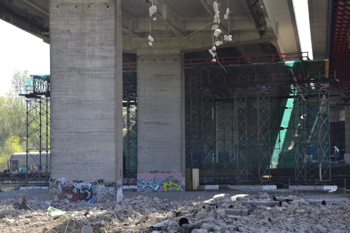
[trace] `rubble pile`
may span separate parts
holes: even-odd
[[[24,195],[15,198],[0,200],[0,232],[75,232],[79,233],[106,232],[151,232],[155,233],[162,232],[190,232],[195,233],[218,232],[226,233],[235,232],[350,232],[349,209],[349,201],[327,202],[318,200],[306,201],[302,198],[294,196],[282,197],[274,197],[264,193],[260,193],[250,196],[219,194],[208,200],[184,201],[174,201],[152,197],[140,196],[130,199],[126,199],[121,203],[110,202],[98,204],[89,204],[85,202],[71,203],[67,200],[45,202],[41,201],[27,200]]]

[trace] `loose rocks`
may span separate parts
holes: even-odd
[[[349,202],[345,202],[321,204],[310,204],[299,197],[293,196],[290,202],[283,202],[282,206],[271,206],[263,204],[273,199],[266,193],[259,194],[247,197],[247,201],[240,201],[226,194],[217,195],[208,200],[191,202],[187,201],[170,201],[166,199],[152,198],[141,195],[135,198],[127,199],[120,203],[110,202],[102,204],[70,203],[59,201],[46,202],[27,200],[24,194],[12,199],[3,199],[0,203],[0,226],[1,232],[79,232],[83,233],[104,232],[124,233],[129,232],[168,232],[172,233],[183,232],[201,233],[216,232],[224,233],[235,232],[350,232],[349,211]]]

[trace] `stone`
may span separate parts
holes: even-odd
[[[196,229],[192,230],[192,233],[208,233],[208,230],[204,229]]]
[[[88,225],[86,225],[82,228],[81,233],[93,233],[93,229],[89,223]]]

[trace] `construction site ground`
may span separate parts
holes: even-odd
[[[151,232],[155,233],[164,232],[190,232],[195,233],[218,232],[226,233],[235,232],[350,232],[349,212],[350,208],[349,194],[342,192],[327,193],[323,192],[298,192],[287,190],[279,190],[272,192],[252,192],[223,190],[215,191],[160,192],[144,193],[129,191],[124,191],[124,200],[120,203],[112,202],[91,204],[86,202],[70,203],[67,199],[58,201],[49,201],[49,189],[28,189],[0,193],[0,232],[74,232],[79,233],[106,232]],[[272,196],[285,198],[291,200],[280,203],[272,201]],[[321,204],[321,200],[326,201],[326,205]],[[314,204],[308,200],[317,201]],[[237,197],[243,197],[243,201]]]

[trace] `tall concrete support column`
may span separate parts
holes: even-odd
[[[346,107],[345,110],[345,151],[348,155],[350,160],[350,107]]]
[[[185,138],[184,125],[185,119],[184,110],[184,81],[183,54],[138,54],[137,61],[137,72],[138,117],[138,166],[138,173],[182,173],[184,178],[185,166],[185,151],[184,142]]]
[[[58,179],[63,177],[69,180],[94,181],[101,180],[117,186],[122,191],[122,45],[121,0],[50,0],[49,12],[50,16],[51,88],[51,178]]]

